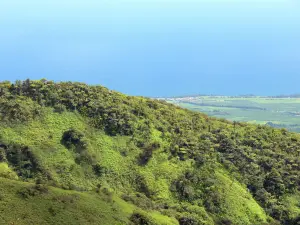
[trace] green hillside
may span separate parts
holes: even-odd
[[[166,224],[194,225],[209,224],[232,224],[236,225],[259,224],[298,224],[300,220],[300,195],[299,191],[300,179],[300,135],[281,129],[211,118],[203,114],[180,108],[166,102],[140,97],[131,97],[107,89],[101,86],[89,86],[85,84],[68,82],[56,83],[47,80],[33,81],[28,80],[13,82],[0,82],[0,224],[141,224],[145,225]]]

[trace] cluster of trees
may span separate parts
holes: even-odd
[[[0,98],[0,117],[1,121],[5,121],[11,123],[19,122],[23,122],[34,119],[34,118],[39,116],[42,115],[42,107],[30,99],[26,98],[22,96],[18,96],[14,97],[10,96],[6,96],[6,98]]]
[[[170,188],[181,201],[192,202],[200,198],[204,199],[203,205],[209,212],[216,213],[219,209],[219,197],[215,191],[209,190],[211,179],[199,176],[199,171],[203,168],[213,171],[216,166],[221,165],[229,171],[235,179],[244,184],[268,214],[275,219],[283,222],[290,221],[289,215],[282,203],[282,195],[299,191],[300,183],[300,140],[299,135],[288,132],[284,129],[275,129],[267,126],[251,125],[210,118],[203,114],[182,109],[162,101],[126,96],[120,93],[111,91],[101,86],[91,86],[81,83],[62,82],[58,83],[45,80],[33,81],[27,80],[13,83],[5,82],[0,83],[0,115],[2,120],[26,121],[42,115],[41,107],[52,107],[55,112],[61,113],[66,110],[78,112],[89,120],[90,124],[96,128],[104,130],[108,135],[122,135],[131,136],[136,145],[142,149],[138,162],[141,166],[146,165],[151,158],[154,150],[161,147],[159,143],[150,142],[152,130],[159,131],[163,141],[169,145],[164,144],[165,151],[169,153],[171,158],[176,158],[180,160],[194,160],[194,171],[187,172],[184,176],[173,182]],[[72,149],[81,156],[87,147],[87,143],[82,133],[72,129],[63,133],[62,142],[67,148]],[[194,224],[191,218],[181,218],[181,224]],[[137,221],[144,221],[143,215],[135,214],[131,219]],[[101,166],[95,165],[95,171],[101,175]],[[201,187],[193,185],[196,183],[203,183]],[[151,198],[148,192],[147,197]]]
[[[46,179],[51,179],[51,177],[49,173],[40,165],[39,161],[28,146],[24,146],[16,144],[13,144],[7,145],[0,142],[0,162],[4,162],[9,164],[15,170],[17,174],[21,179],[26,180],[34,179],[39,176],[43,176]]]

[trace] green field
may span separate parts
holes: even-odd
[[[197,111],[200,111],[214,117],[225,118],[234,121],[238,121],[251,122],[261,124],[268,124],[274,127],[282,128],[286,128],[292,131],[300,132],[300,98],[287,98],[255,97],[240,97],[218,96],[198,96],[196,97],[168,98],[167,101],[182,107]]]

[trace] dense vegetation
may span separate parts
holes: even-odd
[[[0,222],[15,224],[175,224],[186,225],[211,224],[299,224],[300,218],[300,158],[300,135],[286,130],[210,118],[203,114],[186,110],[164,102],[140,97],[131,97],[107,89],[101,86],[89,86],[85,84],[68,82],[56,83],[47,80],[33,81],[27,80],[13,83],[7,82],[0,83],[0,181]]]

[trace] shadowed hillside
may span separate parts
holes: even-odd
[[[33,81],[27,80],[13,83],[7,82],[0,83],[0,177],[0,224],[175,224],[186,225],[209,224],[298,224],[300,220],[299,195],[300,173],[300,135],[286,130],[243,123],[233,123],[220,119],[213,119],[203,114],[180,108],[165,102],[141,97],[132,97],[97,86],[69,82],[55,83],[47,80]]]

